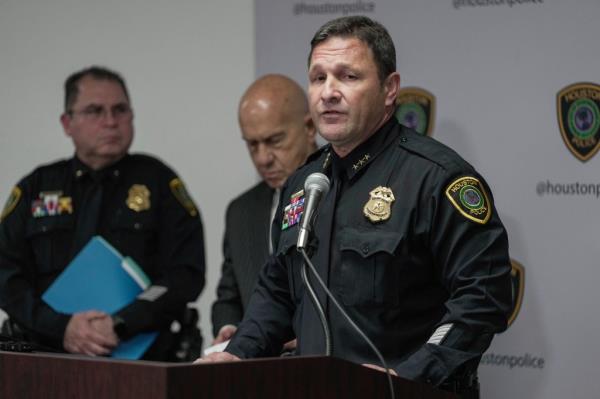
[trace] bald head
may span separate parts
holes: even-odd
[[[304,91],[296,82],[285,76],[273,74],[264,76],[255,81],[246,91],[240,100],[239,109],[240,124],[244,120],[256,116],[260,117],[271,116],[266,114],[274,114],[291,118],[303,117],[308,114],[308,107],[307,98]]]
[[[294,81],[282,75],[266,75],[255,81],[246,91],[240,100],[238,116],[243,138],[246,142],[252,159],[258,172],[268,185],[274,188],[281,187],[289,175],[303,163],[308,155],[316,149],[315,136],[315,129],[309,114],[306,95],[301,87]]]

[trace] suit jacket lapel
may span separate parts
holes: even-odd
[[[250,225],[245,228],[252,236],[247,239],[252,240],[253,244],[252,248],[249,248],[249,252],[252,266],[258,272],[265,262],[269,255],[269,238],[270,216],[273,194],[273,190],[266,183],[262,182],[254,197],[250,199],[251,203],[248,204],[248,208]]]

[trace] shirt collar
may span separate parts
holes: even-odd
[[[71,166],[72,164],[72,174],[76,180],[80,180],[86,176],[90,177],[93,181],[102,180],[107,177],[111,176],[115,179],[119,178],[121,174],[121,169],[123,165],[130,156],[131,155],[127,154],[125,156],[115,163],[103,169],[95,171],[85,164],[75,155],[72,159]]]
[[[385,148],[387,148],[395,136],[392,132],[394,127],[398,123],[393,115],[386,123],[365,141],[358,146],[342,159],[331,149],[330,149],[332,166],[332,171],[335,176],[344,172],[348,180],[352,180],[357,174],[360,171],[373,161]]]

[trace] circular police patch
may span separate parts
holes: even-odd
[[[410,104],[404,104],[398,107],[396,113],[396,117],[403,125],[413,129],[414,130],[423,135],[425,134],[427,126],[427,116],[421,105],[415,103]]]
[[[484,189],[479,180],[473,177],[462,177],[453,181],[446,189],[446,195],[454,207],[464,216],[468,219],[481,224],[485,224],[491,216],[491,208],[489,199]]]
[[[459,196],[461,203],[466,207],[472,210],[477,210],[481,209],[484,203],[483,196],[479,190],[475,187],[471,185],[468,185],[461,188]]]
[[[568,112],[568,120],[569,126],[574,135],[583,140],[593,136],[597,132],[600,125],[600,111],[598,106],[590,99],[585,98],[576,100],[571,106]]]
[[[21,198],[22,192],[20,188],[15,186],[12,190],[0,216],[0,222],[13,211],[16,206]]]

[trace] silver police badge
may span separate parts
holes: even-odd
[[[365,205],[363,209],[364,215],[373,223],[384,221],[390,218],[391,214],[391,205],[395,200],[394,194],[390,188],[381,186],[378,186],[369,193],[370,197],[369,201]]]

